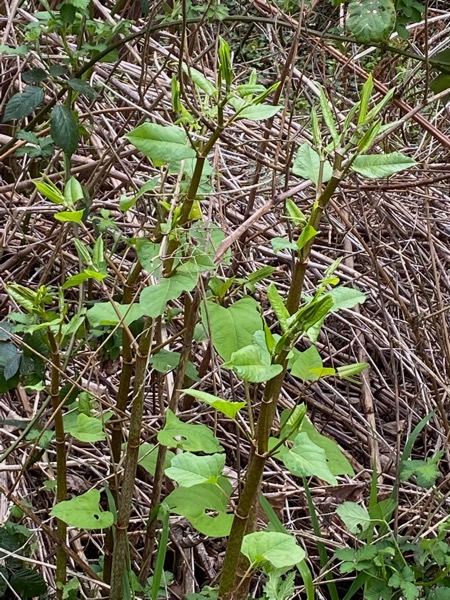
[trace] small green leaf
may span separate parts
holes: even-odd
[[[269,300],[271,306],[283,331],[286,331],[288,327],[287,322],[290,316],[290,314],[285,305],[283,299],[277,289],[275,284],[271,283],[267,289],[267,296]]]
[[[40,68],[34,68],[29,70],[22,73],[22,80],[29,84],[38,83],[43,81],[48,78],[48,73],[44,69]]]
[[[261,383],[270,380],[282,372],[283,368],[281,365],[271,364],[271,358],[269,354],[263,352],[259,346],[254,345],[250,345],[233,352],[230,358],[223,366],[233,370],[241,378],[245,381],[256,383]]]
[[[106,436],[103,430],[103,426],[102,421],[98,418],[90,417],[82,413],[78,415],[76,424],[74,424],[67,430],[70,435],[83,442],[92,443],[105,440]]]
[[[297,251],[297,246],[294,242],[290,242],[287,238],[277,237],[270,239],[270,241],[274,252],[279,252],[286,249]]]
[[[91,100],[95,100],[99,95],[98,93],[87,81],[75,78],[74,79],[70,79],[67,83],[73,90],[85,96]]]
[[[304,179],[310,180],[317,185],[319,178],[321,162],[321,159],[318,153],[308,144],[302,144],[297,152],[292,169],[293,173]],[[326,159],[323,164],[322,182],[326,182],[331,179],[333,172],[332,166]]]
[[[84,194],[82,186],[78,180],[74,177],[71,177],[65,185],[64,189],[64,193],[65,203],[67,207],[74,208],[77,202],[84,199]]]
[[[62,222],[66,222],[81,223],[84,214],[84,210],[80,210],[78,211],[64,211],[54,214],[55,219]]]
[[[65,105],[57,104],[53,109],[51,113],[51,131],[52,137],[56,145],[60,147],[68,157],[71,157],[74,153],[78,145],[79,138],[79,134],[77,122],[72,111],[67,107]]]
[[[406,481],[415,476],[418,486],[428,489],[434,486],[437,478],[441,475],[438,466],[439,462],[443,455],[443,451],[440,451],[434,456],[428,459],[422,460],[407,460],[403,462],[402,461],[400,475],[401,481]]]
[[[337,508],[336,512],[345,524],[351,533],[357,534],[365,531],[371,526],[371,518],[367,510],[363,507],[353,502],[345,502]]]
[[[294,446],[289,450],[281,454],[280,459],[292,474],[301,477],[307,477],[316,476],[332,485],[337,485],[337,480],[329,468],[325,451],[319,446],[311,441],[307,433],[302,432],[297,435],[294,441]]]
[[[347,26],[350,32],[355,38],[357,42],[368,44],[383,41],[387,39],[394,28],[396,19],[396,11],[394,2],[391,0],[351,0],[348,7],[348,11]]]
[[[142,467],[149,473],[154,477],[156,469],[158,452],[158,446],[144,442],[140,445],[139,449],[139,453],[138,464]],[[175,454],[169,450],[166,450],[166,456],[164,464],[165,469],[169,467],[173,458]]]
[[[177,482],[180,486],[189,487],[200,484],[207,483],[215,484],[221,475],[225,465],[225,454],[215,454],[204,456],[198,456],[188,452],[176,455],[172,460],[170,467],[165,470],[166,475]]]
[[[234,402],[228,401],[208,393],[194,389],[182,389],[183,392],[211,406],[220,412],[232,419],[234,419],[239,410],[245,406],[246,402]]]
[[[353,378],[358,375],[370,365],[364,362],[359,362],[355,363],[339,367],[338,366],[336,370],[336,374],[342,379],[350,381],[353,381]]]
[[[361,92],[360,109],[358,119],[358,125],[359,125],[365,122],[368,108],[374,85],[373,82],[373,77],[370,73],[368,77],[364,84]]]
[[[375,179],[388,177],[394,174],[410,168],[416,165],[416,161],[398,152],[378,155],[377,154],[369,155],[359,155],[355,160],[351,166],[352,170],[368,178]]]
[[[253,121],[259,121],[268,119],[274,116],[281,110],[282,106],[277,106],[262,104],[258,104],[254,105],[251,105],[244,108],[237,113],[235,119],[238,120],[243,119],[247,119]]]
[[[9,582],[14,591],[23,598],[32,598],[46,594],[48,590],[46,582],[38,572],[30,569],[14,569]]]
[[[59,190],[51,181],[46,182],[42,181],[35,181],[34,184],[37,189],[41,194],[52,202],[56,204],[63,204],[65,199],[63,194]]]
[[[189,67],[186,63],[182,63],[182,67],[184,72],[188,75],[197,88],[204,92],[208,97],[213,97],[217,94],[217,90],[215,86],[199,71],[193,67]]]
[[[145,155],[153,161],[160,163],[168,163],[190,158],[195,158],[196,154],[194,149],[189,146],[187,136],[183,129],[174,125],[166,126],[150,123],[144,123],[125,136],[127,140]]]
[[[181,354],[180,352],[170,351],[163,349],[150,358],[150,363],[155,370],[165,374],[175,369],[178,365],[180,360]],[[194,365],[189,361],[186,368],[186,375],[194,381],[198,381],[198,372]]]
[[[219,41],[218,55],[219,57],[219,70],[220,78],[226,83],[226,89],[227,95],[230,91],[233,78],[233,69],[232,64],[231,51],[229,46],[227,42],[220,36]]]
[[[15,94],[7,103],[3,117],[4,122],[21,119],[29,116],[41,104],[44,99],[44,94],[43,89],[31,86],[27,86],[22,93]]]
[[[293,566],[304,560],[306,554],[304,550],[299,547],[294,536],[286,533],[263,531],[245,535],[242,544],[241,552],[247,557],[252,566],[262,565],[267,562],[276,569],[285,569]]]
[[[184,423],[169,409],[166,414],[166,422],[164,428],[158,433],[157,440],[163,445],[174,448],[180,448],[186,451],[195,452],[203,452],[207,454],[212,454],[223,451],[223,450],[214,434],[207,426]]]
[[[322,115],[335,145],[339,145],[339,135],[337,131],[336,122],[333,114],[330,108],[329,101],[322,86],[315,81],[315,85],[319,88],[320,96],[320,104]]]
[[[312,226],[308,225],[306,225],[303,229],[297,241],[296,245],[299,251],[303,249],[309,241],[315,237],[318,233]]]
[[[310,346],[308,349],[302,352],[295,352],[289,363],[289,367],[292,375],[303,381],[316,381],[321,378],[317,371],[323,368],[323,364],[322,359],[315,346]]]
[[[333,475],[347,475],[352,476],[354,475],[354,471],[349,461],[343,453],[339,446],[335,441],[320,433],[306,416],[302,421],[300,431],[306,433],[312,442],[324,450],[326,457],[328,466]]]
[[[99,507],[100,497],[100,492],[94,489],[87,492],[68,501],[61,502],[54,506],[51,511],[51,515],[63,521],[69,525],[75,527],[82,529],[105,529],[111,527],[115,521],[112,513],[108,511],[101,511]]]

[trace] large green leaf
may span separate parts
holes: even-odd
[[[183,392],[211,406],[220,412],[233,419],[234,419],[238,411],[246,405],[246,402],[234,402],[228,401],[214,395],[195,389],[184,389]]]
[[[51,113],[51,131],[52,137],[56,145],[60,147],[69,157],[73,155],[77,147],[79,139],[78,125],[73,113],[67,106],[58,103],[53,109]]]
[[[180,486],[187,487],[205,483],[210,483],[215,484],[221,475],[225,464],[225,453],[202,456],[198,456],[188,452],[176,455],[172,460],[170,467],[165,470],[166,475],[177,482]]]
[[[259,346],[252,344],[238,350],[232,353],[230,360],[224,363],[224,367],[231,369],[241,378],[245,381],[256,383],[261,383],[270,380],[282,372],[283,368],[281,365],[271,364],[271,358],[269,352],[264,352]]]
[[[22,93],[15,94],[8,102],[5,109],[3,120],[5,122],[23,118],[29,116],[42,102],[44,98],[44,93],[42,89],[34,86],[27,86]]]
[[[202,307],[202,318],[203,324],[206,329],[211,331],[212,342],[217,353],[225,360],[230,360],[232,353],[252,343],[253,335],[256,331],[263,329],[263,323],[260,315],[258,302],[249,297],[245,297],[228,308],[223,307],[211,301],[204,303]]]
[[[180,487],[174,490],[164,501],[169,507],[171,512],[175,513],[188,519],[194,528],[204,535],[211,537],[224,537],[229,535],[234,516],[226,513],[228,500],[232,490],[232,486],[226,478],[221,477],[218,484],[201,484],[186,488]]]
[[[144,123],[125,136],[127,140],[145,155],[153,161],[160,163],[168,163],[190,158],[195,158],[196,154],[195,151],[189,144],[187,136],[183,129],[174,125],[166,126],[150,123]]]
[[[396,10],[393,0],[351,0],[348,7],[348,13],[347,26],[349,30],[358,42],[366,44],[383,41],[387,39],[394,28],[396,19]]]
[[[359,155],[352,164],[352,170],[362,175],[367,178],[378,179],[388,177],[394,174],[410,168],[416,165],[416,161],[398,152],[387,154]]]
[[[178,298],[184,292],[191,291],[196,285],[198,278],[198,273],[177,273],[170,277],[162,278],[157,284],[149,286],[141,292],[139,304],[145,315],[155,318],[163,314],[167,304],[171,300]]]
[[[180,448],[186,451],[195,452],[203,452],[207,454],[213,454],[217,452],[222,452],[223,450],[211,429],[204,425],[199,425],[183,423],[169,408],[166,414],[166,422],[164,428],[158,433],[157,440],[163,445],[175,448]]]
[[[69,525],[82,529],[103,529],[111,527],[114,522],[114,517],[112,513],[108,511],[101,511],[99,506],[100,498],[100,492],[94,489],[87,492],[68,501],[61,502],[55,505],[51,511],[51,515],[63,521]]]
[[[115,304],[114,306],[109,302],[97,302],[94,306],[87,311],[87,317],[91,325],[94,327],[106,325],[119,325],[120,319],[117,313],[122,317],[125,324],[129,325],[134,321],[140,318],[145,314],[145,310],[139,304],[125,305]]]
[[[276,532],[262,531],[245,535],[243,541],[241,551],[248,559],[252,566],[260,565],[269,562],[275,569],[285,569],[293,566],[304,560],[306,554],[304,550],[299,547],[294,536],[286,533]]]
[[[354,475],[354,471],[349,461],[343,453],[338,444],[333,440],[326,436],[321,434],[306,416],[303,420],[299,431],[306,433],[311,441],[319,447],[325,452],[328,468],[334,476],[346,474],[352,476]]]
[[[307,180],[308,179],[317,185],[319,177],[321,160],[319,154],[308,144],[302,144],[298,150],[292,168],[293,173]],[[322,182],[326,182],[331,179],[333,170],[331,165],[327,159],[323,165]]]
[[[297,435],[294,441],[294,445],[289,451],[283,451],[280,455],[280,459],[292,474],[301,477],[308,477],[315,476],[326,481],[332,485],[337,485],[337,481],[329,467],[325,451],[319,446],[311,441],[307,433],[302,432]]]

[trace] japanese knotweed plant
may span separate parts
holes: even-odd
[[[314,595],[304,551],[282,526],[270,531],[256,531],[256,509],[259,501],[270,512],[260,493],[265,465],[269,459],[280,460],[292,474],[304,479],[315,476],[335,486],[338,475],[353,473],[350,465],[335,443],[318,433],[306,416],[305,406],[295,406],[281,415],[280,427],[275,423],[280,393],[287,372],[309,385],[325,377],[352,378],[367,365],[360,363],[334,368],[325,367],[315,344],[326,316],[365,301],[362,292],[338,286],[337,261],[326,272],[314,291],[304,289],[310,253],[323,215],[340,182],[352,171],[367,177],[385,177],[414,165],[414,161],[398,153],[386,155],[367,154],[384,128],[378,116],[393,94],[371,108],[372,79],[366,81],[359,100],[339,127],[324,93],[320,92],[321,115],[331,141],[324,143],[316,110],[311,118],[314,147],[301,145],[295,158],[292,172],[315,183],[316,198],[306,215],[291,200],[286,204],[287,215],[297,230],[294,241],[276,242],[295,253],[290,289],[284,297],[273,283],[266,289],[272,318],[262,318],[262,307],[252,294],[255,284],[273,273],[273,268],[263,268],[244,280],[219,278],[216,268],[230,260],[227,241],[219,227],[202,220],[202,202],[211,192],[211,167],[208,157],[223,131],[238,119],[262,120],[273,117],[280,108],[264,102],[277,87],[263,88],[253,72],[247,84],[235,86],[229,46],[221,39],[216,82],[182,62],[172,86],[173,110],[180,117],[176,124],[164,126],[147,121],[126,136],[162,172],[120,201],[121,210],[129,210],[144,196],[154,202],[157,219],[146,238],[129,239],[137,258],[127,277],[120,302],[112,298],[106,283],[114,265],[102,234],[92,235],[88,212],[81,207],[85,190],[73,176],[67,179],[63,191],[47,181],[39,182],[38,191],[61,208],[54,218],[91,242],[73,239],[81,269],[68,277],[56,294],[43,287],[38,293],[12,284],[7,290],[32,320],[23,320],[21,332],[44,332],[42,355],[51,367],[51,382],[47,387],[54,411],[58,469],[57,502],[51,514],[58,519],[59,551],[57,576],[58,594],[62,598],[66,581],[64,557],[66,525],[89,529],[107,529],[102,583],[110,586],[109,599],[120,600],[146,584],[151,567],[154,573],[148,596],[155,600],[162,580],[170,514],[181,515],[204,536],[228,538],[218,594],[220,599],[245,598],[253,571],[262,568],[271,583],[289,586],[290,578],[283,579],[285,571],[296,565],[304,580],[309,599]],[[64,391],[65,368],[80,337],[103,333],[111,337],[117,329],[121,332],[122,369],[113,420],[89,398],[76,393],[69,420],[65,416],[68,391]],[[252,449],[249,464],[233,511],[231,499],[233,484],[224,474],[226,456],[219,440],[207,425],[182,422],[177,415],[181,394],[190,407],[196,398],[236,422]],[[108,435],[111,452],[111,477],[105,487],[110,510],[99,509],[100,490],[95,488],[68,501],[65,488],[65,440],[67,435],[96,444]],[[244,383],[245,399],[232,402],[192,386],[199,377],[191,360],[194,342],[209,339],[223,366]],[[139,583],[132,573],[127,537],[138,462],[153,475],[154,483]],[[140,442],[148,367],[162,374],[174,371],[166,406],[161,406],[165,424],[158,433],[156,445]],[[180,353],[166,350],[165,325],[173,315],[171,300],[182,300],[182,345]],[[66,290],[79,286],[81,290],[101,289],[109,301],[83,303],[70,319]],[[161,500],[165,476],[173,480],[176,489]],[[16,360],[16,369],[3,365],[3,379],[15,378],[21,362]],[[253,406],[251,387],[258,384],[262,402]],[[140,292],[134,290],[141,275],[148,282]],[[307,350],[297,350],[299,341],[309,344]],[[71,382],[70,391],[81,386],[79,381]],[[157,522],[163,523],[157,544]],[[237,289],[246,292],[235,302]],[[278,334],[271,330],[276,321]]]

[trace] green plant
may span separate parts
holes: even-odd
[[[18,348],[25,345],[25,335],[41,334],[44,351],[29,350],[49,367],[50,383],[40,379],[52,405],[57,458],[56,503],[50,514],[58,520],[57,597],[69,593],[66,575],[66,525],[87,530],[107,530],[102,575],[113,600],[144,590],[153,600],[161,594],[169,528],[169,514],[181,515],[204,537],[229,537],[218,598],[246,598],[252,573],[259,570],[266,575],[265,598],[287,598],[292,593],[295,566],[302,578],[310,600],[314,591],[304,548],[284,529],[256,531],[256,515],[266,463],[274,458],[303,482],[308,495],[308,478],[315,477],[336,486],[338,475],[352,474],[352,468],[336,443],[319,433],[306,415],[306,407],[300,403],[278,416],[280,391],[287,373],[309,386],[327,377],[352,381],[367,365],[361,362],[332,368],[315,347],[326,317],[364,302],[366,296],[357,290],[339,285],[337,261],[329,267],[311,290],[306,287],[305,278],[313,245],[333,193],[351,172],[377,180],[413,166],[414,161],[400,153],[381,155],[369,153],[385,129],[379,115],[392,97],[392,92],[372,107],[372,78],[365,84],[359,100],[341,125],[337,124],[324,91],[320,90],[321,118],[314,108],[311,115],[312,144],[302,144],[295,155],[291,172],[314,183],[316,194],[311,206],[302,212],[292,200],[286,202],[286,216],[293,229],[292,239],[274,238],[273,251],[289,250],[293,255],[292,283],[286,294],[273,283],[267,286],[267,313],[254,293],[257,284],[273,275],[273,267],[265,267],[245,278],[222,276],[221,267],[230,265],[231,238],[202,218],[203,201],[212,191],[210,154],[221,137],[237,120],[263,121],[273,118],[280,110],[277,84],[266,87],[259,83],[255,70],[244,84],[236,84],[229,45],[221,39],[218,47],[217,76],[214,82],[180,59],[172,85],[172,109],[177,121],[169,126],[146,121],[128,132],[126,140],[150,160],[156,175],[120,200],[120,209],[126,213],[145,197],[155,206],[155,221],[148,225],[147,236],[126,240],[136,259],[129,273],[111,293],[107,282],[116,268],[113,259],[119,240],[112,235],[114,222],[110,214],[90,215],[88,192],[71,171],[71,159],[78,142],[79,126],[73,112],[73,94],[84,86],[71,84],[66,103],[54,106],[50,118],[54,141],[65,153],[65,179],[61,185],[44,179],[35,183],[38,193],[54,205],[55,224],[67,235],[78,258],[78,268],[62,274],[58,286],[33,289],[15,284],[7,285],[8,294],[23,310],[14,331],[6,325],[1,366],[5,385],[16,386],[20,378]],[[120,349],[123,361],[113,410],[105,409],[66,368],[97,338],[108,353]],[[215,430],[204,423],[182,421],[178,414],[181,399],[189,407],[197,400],[230,420],[251,449],[247,472],[233,510],[233,486],[226,474],[226,452]],[[109,443],[111,457],[107,481],[69,499],[66,487],[66,444],[68,436],[84,443]],[[154,477],[144,556],[137,583],[132,567],[127,537],[138,464]],[[223,369],[242,386],[243,396],[234,402],[197,388],[192,349],[197,341],[208,340]],[[161,375],[173,373],[173,381],[152,444],[141,440],[148,366]],[[42,103],[42,88],[33,86],[8,102],[6,115],[13,119],[29,116]],[[88,26],[74,4],[64,3],[55,22],[46,14],[46,26],[62,33]],[[178,317],[176,338],[182,341],[179,353],[166,349],[165,326]],[[164,477],[171,479],[174,490],[163,497]],[[71,69],[78,68],[79,55],[67,53]],[[328,581],[330,596],[336,598],[336,586]],[[327,563],[327,552],[320,546],[322,564]],[[140,276],[148,283],[136,289]],[[78,303],[74,310],[73,295],[77,292]],[[311,517],[318,528],[311,502]],[[101,505],[101,492],[108,506]],[[418,474],[419,465],[409,465]]]
[[[410,600],[417,598],[429,598],[437,600],[444,600],[449,596],[450,586],[450,546],[446,541],[449,523],[443,523],[434,537],[425,538],[421,537],[401,536],[389,526],[391,518],[398,505],[396,498],[396,489],[389,499],[376,501],[376,478],[374,474],[372,488],[375,493],[368,509],[354,502],[344,502],[336,511],[350,532],[357,537],[359,544],[357,548],[345,548],[335,551],[335,557],[342,561],[339,567],[341,574],[356,573],[358,574],[344,600],[350,600],[364,586],[364,597],[369,599],[382,598],[387,600],[404,597]],[[408,440],[400,462],[400,481],[406,481],[415,475],[418,486],[432,488],[440,474],[437,465],[442,456],[442,452],[427,460],[410,460],[409,455],[420,432],[435,412],[428,415],[418,424]]]

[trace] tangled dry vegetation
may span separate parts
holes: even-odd
[[[344,257],[337,272],[342,281],[363,291],[368,300],[355,311],[341,313],[328,320],[319,342],[329,367],[362,360],[371,364],[359,383],[325,382],[307,387],[289,377],[282,393],[282,408],[304,400],[318,429],[338,442],[355,469],[356,477],[344,479],[337,489],[315,482],[311,487],[326,545],[333,549],[349,540],[333,510],[342,500],[367,497],[373,464],[378,467],[380,493],[387,495],[395,484],[399,452],[415,425],[435,407],[437,411],[415,446],[414,455],[422,457],[445,451],[437,490],[419,492],[413,483],[402,483],[398,531],[419,538],[432,532],[449,514],[448,457],[450,369],[450,268],[449,171],[450,127],[445,102],[428,103],[427,73],[404,58],[373,48],[365,50],[315,34],[315,29],[325,32],[339,20],[339,10],[317,3],[305,10],[301,24],[284,13],[273,1],[234,2],[232,12],[241,17],[220,22],[194,22],[187,27],[183,57],[208,77],[214,76],[217,34],[232,42],[235,70],[244,82],[253,66],[264,83],[279,79],[294,40],[298,41],[298,59],[293,63],[282,95],[286,109],[269,123],[240,122],[224,132],[212,155],[214,191],[203,205],[203,218],[217,223],[228,236],[234,236],[232,264],[222,267],[222,274],[244,276],[267,264],[277,267],[273,277],[280,289],[288,284],[292,259],[288,251],[274,252],[270,239],[290,235],[280,199],[291,197],[300,208],[309,206],[314,190],[288,171],[295,147],[309,138],[309,104],[317,102],[315,81],[326,86],[340,120],[349,111],[369,65],[375,63],[375,88],[379,93],[396,85],[400,91],[385,113],[385,120],[405,120],[383,143],[391,150],[400,150],[417,159],[416,169],[374,184],[353,176],[339,188],[314,250],[307,278],[311,286],[335,259]],[[172,124],[171,79],[180,58],[180,31],[172,25],[136,37],[119,50],[117,61],[96,63],[89,83],[101,94],[95,103],[80,95],[76,105],[85,134],[72,160],[72,172],[90,193],[92,214],[106,221],[113,266],[107,284],[112,296],[121,291],[135,252],[123,239],[145,236],[155,222],[155,204],[143,200],[125,214],[119,210],[119,196],[139,188],[155,171],[126,141],[124,135],[146,119],[162,124]],[[0,159],[1,284],[55,285],[79,269],[68,228],[54,225],[54,207],[37,192],[32,181],[44,172],[57,186],[63,179],[64,167],[60,153],[47,162],[14,155],[25,142],[10,143],[15,128],[9,123],[0,125]],[[18,425],[4,425],[0,437],[0,452],[11,451],[0,466],[1,489],[32,506],[27,513],[38,537],[36,560],[47,581],[53,581],[53,532],[45,527],[53,497],[43,484],[54,477],[54,447],[41,452],[21,439]],[[202,543],[179,517],[171,533],[176,583],[171,590],[174,598],[215,581],[223,551],[220,541]],[[313,571],[318,578],[317,551],[300,482],[271,461],[263,489],[284,522],[306,545]],[[113,411],[121,360],[107,355],[105,344],[85,348],[69,366],[66,377]],[[69,494],[82,492],[108,476],[108,444],[90,445],[71,440],[68,467]],[[450,14],[442,1],[429,5],[427,30],[422,22],[411,28],[410,46],[420,52],[426,43],[430,54],[449,36]],[[242,390],[219,364],[207,370],[208,348],[198,344],[192,358],[203,376],[201,388],[229,398],[241,398]],[[30,420],[46,398],[45,390],[30,393],[19,387],[0,397],[0,417],[4,420]],[[139,562],[152,482],[149,474],[138,472],[130,536],[133,561]],[[3,44],[20,45],[23,25],[33,20],[37,3],[10,2],[0,8],[0,33]],[[153,441],[171,379],[148,371],[143,439]],[[42,65],[36,52],[23,57],[1,56],[1,107],[22,85],[22,72]],[[238,474],[245,468],[249,448],[236,437],[236,431],[218,418],[217,429]],[[86,565],[102,554],[102,536],[69,532],[70,547]],[[131,34],[146,24],[137,20],[135,3],[126,2],[113,17],[110,4],[93,0],[95,16],[108,22],[131,19]],[[175,310],[166,332],[170,350],[180,349],[180,325]],[[1,319],[17,308],[3,290],[0,295]],[[45,51],[57,62],[61,42],[50,34]],[[210,413],[199,414],[194,404],[180,417],[211,420]],[[0,496],[0,521],[7,519],[11,498]],[[40,420],[50,426],[53,416],[47,407]],[[48,84],[46,98],[48,102],[60,91]],[[265,284],[259,284],[258,293],[265,303]],[[169,180],[167,190],[174,189],[177,182]],[[74,290],[72,299],[75,310],[78,299]]]

